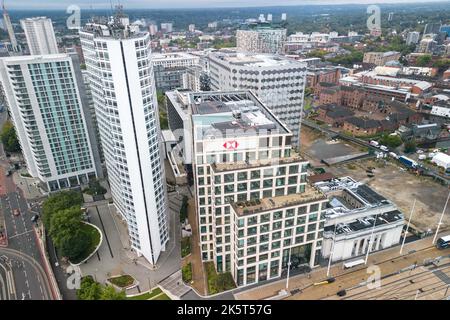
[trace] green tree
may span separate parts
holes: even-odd
[[[396,135],[390,135],[386,134],[381,137],[380,142],[383,145],[390,146],[388,147],[395,148],[401,145],[402,143],[400,136]]]
[[[407,153],[411,153],[415,152],[417,147],[416,143],[414,139],[410,139],[412,140],[407,141],[404,146],[404,152]]]
[[[76,293],[79,300],[99,300],[102,293],[102,286],[97,282],[90,276],[86,276],[81,279],[80,289],[78,289]]]
[[[78,230],[80,229],[82,221],[82,213],[79,207],[74,206],[68,209],[58,211],[53,214],[50,219],[50,224],[49,233],[56,247],[61,247],[63,239],[66,239],[72,235]]]
[[[431,55],[423,55],[418,57],[416,62],[417,66],[422,67],[428,66],[431,61],[432,57]]]
[[[161,130],[165,130],[169,129],[168,118],[167,113],[164,111],[160,109],[159,110],[159,114],[160,126]]]
[[[63,191],[53,194],[48,198],[45,201],[43,205],[43,212],[42,219],[45,227],[49,230],[51,227],[50,220],[52,215],[57,212],[62,210],[76,206],[82,207],[83,200],[82,196],[79,192],[71,191]]]
[[[9,121],[4,124],[0,134],[0,138],[4,146],[5,151],[10,152],[17,152],[21,150],[19,141],[18,140],[15,129],[13,125],[10,121]]]
[[[100,300],[125,300],[126,298],[125,290],[124,292],[123,290],[118,292],[113,286],[107,286],[105,287],[104,287],[100,297]]]
[[[60,244],[58,248],[62,256],[66,257],[70,260],[76,259],[86,252],[91,244],[91,239],[88,234],[81,229],[77,229],[71,234],[65,234],[60,240]]]

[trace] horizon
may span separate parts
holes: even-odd
[[[236,0],[194,0],[194,4],[181,0],[162,0],[152,1],[150,5],[141,0],[137,0],[127,1],[126,5],[122,1],[103,2],[92,5],[92,0],[78,0],[80,8],[94,11],[97,10],[107,10],[118,4],[122,4],[125,10],[145,9],[149,10],[204,9],[258,8],[259,7],[264,8],[314,6],[360,5],[385,5],[424,4],[450,3],[450,0],[434,0],[430,1],[424,0],[379,0],[375,1],[367,0],[339,0],[335,1],[329,0],[308,0],[300,2],[297,0],[280,0],[280,3],[275,5],[271,1],[263,0],[259,3],[252,3],[259,0],[246,0],[242,6],[242,1]],[[70,5],[74,5],[73,0],[49,1],[42,3],[42,1],[38,4],[33,0],[21,0],[20,5],[17,0],[13,3],[5,2],[5,6],[8,11],[57,11],[66,10]],[[48,6],[44,10],[42,6]],[[214,4],[209,3],[215,1]],[[167,4],[169,2],[174,4]]]

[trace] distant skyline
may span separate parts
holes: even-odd
[[[124,0],[120,1],[116,0],[109,1],[105,0],[101,1],[89,0],[44,0],[40,1],[32,0],[5,0],[6,7],[10,10],[26,10],[65,9],[69,6],[74,4],[79,6],[83,9],[107,9],[111,7],[111,2],[114,6],[119,3],[123,4],[126,9],[141,9],[145,8],[152,9],[179,8],[197,8],[220,7],[261,7],[274,6],[319,5],[356,4],[392,4],[438,2],[449,2],[449,0],[434,0],[430,1],[422,0],[345,0],[279,0],[275,1],[271,0],[181,0]]]

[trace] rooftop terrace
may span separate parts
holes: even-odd
[[[267,211],[271,211],[276,209],[294,206],[306,203],[317,201],[325,200],[326,198],[323,193],[312,187],[306,184],[305,192],[282,196],[267,198],[245,202],[241,202],[233,203],[232,206],[237,215],[241,216],[259,213]]]

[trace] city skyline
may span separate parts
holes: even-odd
[[[8,10],[38,10],[45,6],[47,10],[58,10],[65,9],[72,5],[77,5],[84,9],[109,9],[119,4],[125,5],[127,9],[140,9],[144,8],[151,9],[163,9],[206,8],[234,8],[257,7],[271,7],[294,6],[317,5],[334,5],[357,4],[367,5],[374,4],[394,4],[417,3],[426,3],[429,1],[419,0],[378,0],[374,1],[370,0],[338,0],[334,1],[328,0],[307,0],[303,1],[295,0],[279,0],[276,5],[271,1],[246,0],[245,2],[237,0],[197,0],[188,3],[182,0],[157,0],[150,3],[142,0],[132,0],[125,3],[118,1],[98,1],[94,2],[91,0],[79,0],[75,3],[69,0],[36,2],[31,0],[21,0],[20,2],[4,1]],[[447,0],[433,0],[432,3],[443,2],[450,2]]]

